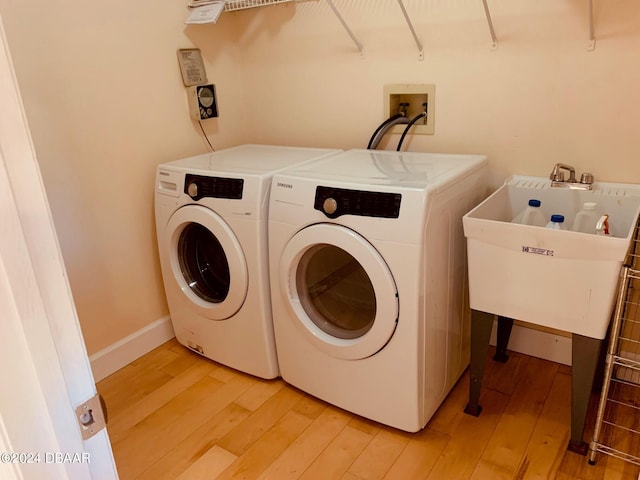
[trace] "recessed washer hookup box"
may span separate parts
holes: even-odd
[[[500,315],[593,338],[604,339],[615,300],[620,270],[629,249],[640,210],[640,185],[595,182],[591,191],[551,187],[550,180],[538,177],[515,176],[506,180],[504,185],[463,217],[464,233],[467,239],[470,304],[472,309]],[[534,198],[540,200],[545,215],[563,214],[568,230],[585,202],[596,202],[598,211],[609,215],[610,235],[606,236],[511,223],[512,219],[527,206],[528,200]]]

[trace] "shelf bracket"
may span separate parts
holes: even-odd
[[[493,25],[488,5],[487,0],[482,0],[483,2],[484,9],[487,22],[491,37],[492,47],[493,50],[497,49],[497,39]]]
[[[400,7],[410,30],[415,42],[418,49],[418,57],[420,61],[424,60],[424,50],[422,45],[419,39],[413,26],[409,16],[404,5],[403,0],[397,0]]]
[[[361,42],[357,38],[344,19],[338,10],[335,6],[332,0],[325,0],[334,13],[356,46],[360,54],[360,55],[364,57],[364,48]]]
[[[589,40],[588,51],[592,51],[595,50],[595,46],[596,42],[594,27],[593,4],[593,0],[588,0],[589,18]]]

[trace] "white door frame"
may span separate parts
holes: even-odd
[[[0,159],[0,318],[0,360],[4,381],[0,389],[0,477],[31,479],[98,479],[110,480],[118,478],[106,428],[84,441],[75,414],[75,408],[96,395],[96,389],[70,289],[11,61],[2,21],[0,16]],[[19,463],[3,463],[8,459]]]

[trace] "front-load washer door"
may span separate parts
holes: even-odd
[[[189,305],[189,307],[204,317],[214,320],[224,320],[235,314],[245,302],[248,286],[248,276],[245,258],[239,242],[231,229],[222,218],[213,211],[203,206],[191,205],[178,209],[171,217],[165,229],[166,252],[169,256],[170,268],[174,279]]]
[[[375,354],[389,341],[395,330],[398,317],[398,298],[396,285],[388,266],[376,249],[364,238],[352,230],[342,226],[324,223],[310,226],[296,233],[284,248],[280,265],[280,279],[291,307],[295,314],[294,321],[306,339],[319,349],[332,356],[343,359],[362,359]]]

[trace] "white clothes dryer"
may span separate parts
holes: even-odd
[[[470,316],[466,279],[466,247],[461,217],[486,196],[486,157],[478,155],[431,154],[365,150],[352,150],[286,170],[274,176],[270,202],[269,225],[270,268],[275,337],[281,374],[289,384],[350,412],[412,433],[423,428],[467,366],[469,359]]]
[[[268,200],[272,175],[275,171],[334,153],[339,150],[251,145],[250,144],[162,164],[157,169],[155,195],[155,216],[161,268],[168,305],[177,340],[182,344],[210,359],[238,370],[263,378],[276,378],[279,373],[273,335],[268,269],[267,224]]]

